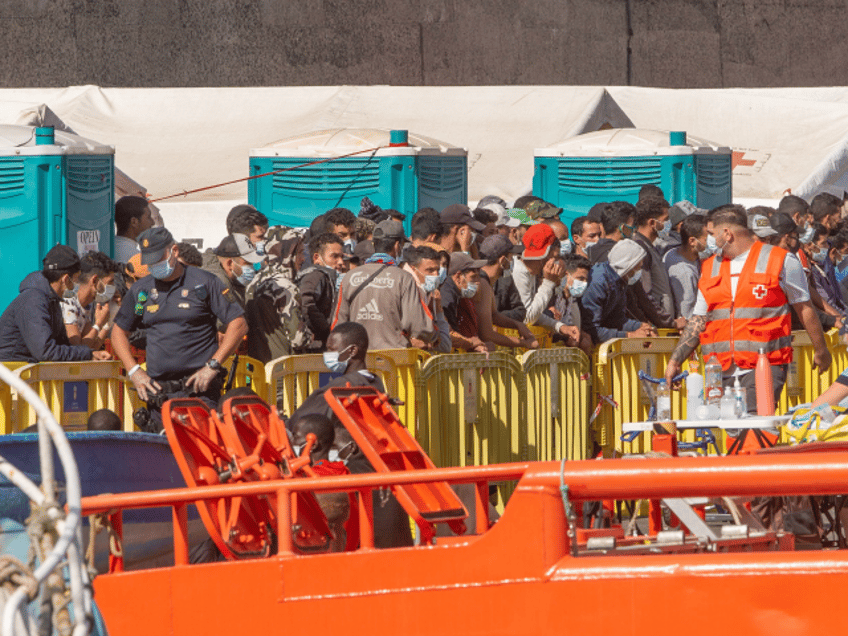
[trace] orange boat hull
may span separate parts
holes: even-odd
[[[331,629],[347,634],[576,634],[611,631],[628,635],[665,634],[677,629],[689,636],[727,634],[789,635],[839,633],[848,622],[835,598],[848,584],[848,553],[832,551],[778,551],[571,557],[557,465],[530,466],[513,494],[503,517],[487,532],[476,537],[441,540],[435,546],[307,556],[283,554],[269,558],[111,574],[95,579],[96,599],[112,636],[163,634],[240,634],[258,632],[300,633]],[[838,492],[848,474],[845,454],[799,458],[731,458],[715,460],[647,460],[635,462],[581,462],[569,464],[564,476],[576,499],[615,493],[629,481],[634,496],[647,496],[662,482],[674,496],[703,494],[720,483],[732,494],[783,489],[792,481],[809,492]],[[759,487],[746,483],[740,474],[758,474]],[[355,482],[354,478],[331,478],[335,484]],[[462,471],[433,471],[444,478]],[[704,479],[691,479],[704,471]]]

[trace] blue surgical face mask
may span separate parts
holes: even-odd
[[[256,253],[260,256],[266,256],[267,254],[265,250],[268,241],[263,239],[257,242],[254,246]]]
[[[807,244],[812,243],[815,231],[812,226],[807,226],[803,234],[800,235],[799,239],[800,243]]]
[[[720,250],[717,244],[715,237],[712,235],[708,235],[707,240],[707,245],[705,250],[711,254],[720,254]]]
[[[637,270],[636,270],[635,274],[631,276],[631,277],[628,281],[628,285],[635,285],[641,279],[643,270],[641,268]]]
[[[356,241],[352,238],[347,238],[344,242],[343,246],[346,253],[352,254],[354,249],[356,245]]]
[[[95,300],[97,304],[106,304],[115,296],[116,286],[113,284],[109,285],[104,285],[104,288],[102,292],[97,292]]]
[[[325,365],[331,372],[341,374],[345,373],[349,363],[349,359],[343,360],[344,361],[338,359],[344,352],[353,347],[353,345],[350,345],[341,351],[327,351],[323,352],[323,360]]]
[[[440,275],[425,275],[425,279],[422,287],[425,292],[430,293],[434,291],[439,287],[440,281]]]
[[[658,230],[658,235],[662,240],[668,240],[671,229],[671,222],[668,218],[664,223],[662,229]]]
[[[598,241],[593,241],[589,242],[584,243],[584,251],[586,251],[586,252],[592,247],[596,245],[597,245]]]
[[[175,266],[170,264],[171,254],[169,253],[164,260],[148,266],[149,273],[157,280],[163,280],[168,278],[174,273]]]
[[[812,254],[811,257],[815,262],[819,264],[823,264],[827,258],[827,250],[825,249],[819,248],[818,251]]]
[[[235,280],[242,286],[246,288],[254,278],[257,272],[252,267],[248,265],[249,266],[241,266],[242,271],[240,275]]]
[[[80,285],[77,281],[74,285],[73,289],[65,289],[62,296],[66,299],[76,298],[80,287]]]
[[[560,250],[560,254],[564,256],[571,254],[573,250],[573,246],[570,240],[567,239],[561,242]]]
[[[440,268],[438,276],[439,280],[439,286],[441,286],[445,281],[447,277],[447,270],[444,266],[440,267]]]
[[[572,297],[579,298],[583,295],[588,285],[588,281],[575,280],[569,288],[569,292]]]
[[[477,292],[479,287],[478,283],[469,282],[466,288],[462,289],[461,292],[462,296],[469,299],[473,297]]]

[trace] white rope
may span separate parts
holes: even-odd
[[[66,480],[67,514],[62,523],[58,523],[58,538],[53,548],[33,573],[34,578],[40,585],[62,561],[68,550],[78,558],[80,553],[79,547],[82,543],[81,526],[81,489],[78,468],[69,443],[63,430],[47,406],[28,385],[4,365],[0,364],[0,379],[16,390],[19,396],[28,402],[34,409],[38,418],[39,440],[39,452],[45,505],[58,508],[54,499],[53,470],[51,441],[62,464]],[[91,594],[78,563],[76,567],[70,567],[71,598],[76,609],[75,616],[74,636],[85,636],[89,631],[89,611],[91,607]],[[27,597],[26,586],[20,586],[11,595],[3,610],[1,634],[13,634],[15,619],[20,607]]]

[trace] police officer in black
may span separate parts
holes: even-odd
[[[169,398],[196,395],[213,408],[217,403],[223,384],[222,363],[235,351],[247,332],[247,324],[242,309],[229,289],[214,275],[195,267],[187,267],[178,260],[179,248],[166,228],[154,227],[140,234],[137,239],[141,249],[141,263],[148,266],[150,274],[136,282],[124,298],[114,322],[112,343],[115,354],[124,364],[140,398],[148,403],[154,430],[161,430],[161,412],[150,399],[152,395],[162,393]],[[139,366],[131,351],[127,334],[140,327],[147,329],[147,372]],[[219,346],[216,320],[220,320],[226,327]]]

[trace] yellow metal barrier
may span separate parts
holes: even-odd
[[[647,338],[643,339],[615,339],[601,344],[597,350],[594,372],[595,376],[594,388],[596,393],[595,403],[602,403],[600,414],[594,424],[595,438],[607,457],[612,456],[614,452],[626,454],[643,453],[650,449],[649,435],[641,435],[629,443],[621,441],[622,423],[630,421],[643,421],[647,419],[650,409],[650,400],[637,376],[640,370],[653,377],[663,377],[670,357],[678,342],[678,338]],[[672,392],[671,415],[675,420],[685,418],[685,401],[680,391]],[[608,398],[617,403],[615,408],[602,398]]]
[[[13,432],[14,428],[14,418],[16,414],[17,404],[12,390],[10,386],[4,383],[0,383],[0,434],[7,434]],[[29,364],[25,362],[10,362],[1,362],[6,368],[14,371]]]
[[[529,452],[529,459],[542,461],[557,460],[565,457],[571,460],[587,459],[591,451],[591,441],[588,434],[588,426],[590,390],[590,361],[581,350],[574,348],[557,348],[553,349],[529,351],[522,356],[522,366],[525,385],[526,408],[521,410],[526,414]]]
[[[237,388],[248,387],[265,400],[268,396],[265,365],[260,361],[240,354],[232,388]],[[229,371],[233,361],[234,357],[230,357],[224,362],[223,366]],[[272,399],[270,403],[275,402]]]
[[[418,389],[418,378],[422,364],[430,357],[429,353],[413,348],[408,349],[390,349],[376,350],[369,352],[367,360],[370,368],[372,359],[375,363],[374,370],[378,361],[387,361],[394,365],[393,378],[387,378],[388,372],[382,372],[382,378],[387,387],[389,382],[395,382],[396,392],[389,394],[405,402],[396,408],[399,418],[414,436],[417,429],[417,417],[423,396]]]
[[[437,466],[470,466],[526,460],[530,458],[525,414],[522,410],[523,378],[521,366],[513,355],[503,352],[495,352],[487,354],[464,354],[435,356],[426,361],[421,370],[420,385],[428,399],[422,403],[419,415],[418,440]]]
[[[138,401],[135,393],[128,390],[127,382],[122,373],[122,364],[117,361],[93,361],[89,362],[50,362],[26,365],[15,371],[39,396],[48,406],[62,426],[73,429],[85,429],[89,413],[104,408],[112,410],[122,417],[125,431],[134,431],[132,412]],[[14,431],[19,431],[36,422],[34,409],[21,400],[12,427]]]

